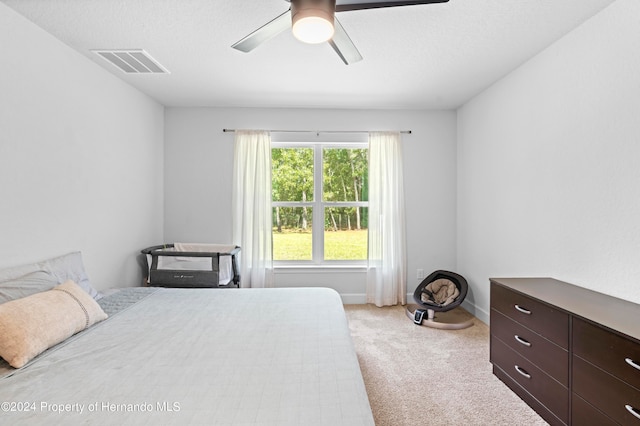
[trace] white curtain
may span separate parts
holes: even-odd
[[[233,242],[241,247],[240,260],[241,287],[272,287],[273,280],[271,214],[271,144],[269,132],[265,131],[237,130],[235,135],[232,210],[233,214]]]
[[[406,240],[402,160],[401,137],[399,132],[371,132],[369,136],[369,221],[367,287],[367,303],[372,303],[378,306],[386,306],[406,303]]]

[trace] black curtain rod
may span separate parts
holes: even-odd
[[[269,130],[269,132],[284,133],[314,133],[318,134],[323,133],[368,133],[371,131],[322,131],[300,130]],[[406,134],[410,134],[413,132],[410,130],[403,130],[398,133]],[[224,128],[222,132],[235,132],[237,129],[228,129]]]

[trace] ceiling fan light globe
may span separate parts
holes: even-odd
[[[292,32],[296,38],[306,43],[316,44],[327,41],[333,37],[334,33],[334,17],[336,0],[291,0],[291,8]]]
[[[309,16],[297,20],[293,23],[292,32],[297,39],[305,43],[314,44],[325,42],[332,38],[334,34],[334,27],[333,23],[328,21],[324,18],[315,16]]]

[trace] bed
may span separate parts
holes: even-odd
[[[260,425],[374,425],[373,418],[340,297],[334,290],[324,288],[238,289],[225,290],[136,287],[123,289],[97,299],[96,303],[108,317],[44,351],[20,368],[14,368],[0,359],[0,402],[2,406],[2,420],[12,424],[167,424]],[[65,297],[55,288],[35,294],[42,298],[50,293]],[[22,299],[0,303],[0,321],[2,308]]]
[[[193,288],[239,287],[240,278],[237,265],[237,256],[240,251],[240,247],[234,245],[191,243],[170,243],[146,248],[140,251],[145,255],[147,266],[145,270],[146,276],[145,280],[147,285],[163,287]]]

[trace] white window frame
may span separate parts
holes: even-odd
[[[312,232],[312,260],[273,260],[275,267],[287,266],[366,266],[368,259],[356,260],[324,260],[324,212],[327,207],[369,207],[369,201],[351,202],[328,202],[322,200],[324,194],[323,189],[324,178],[323,171],[323,149],[339,148],[350,149],[368,149],[368,143],[364,142],[271,142],[271,148],[313,148],[314,158],[314,194],[313,201],[304,202],[300,201],[292,202],[272,201],[272,207],[312,207],[312,217],[313,221]]]

